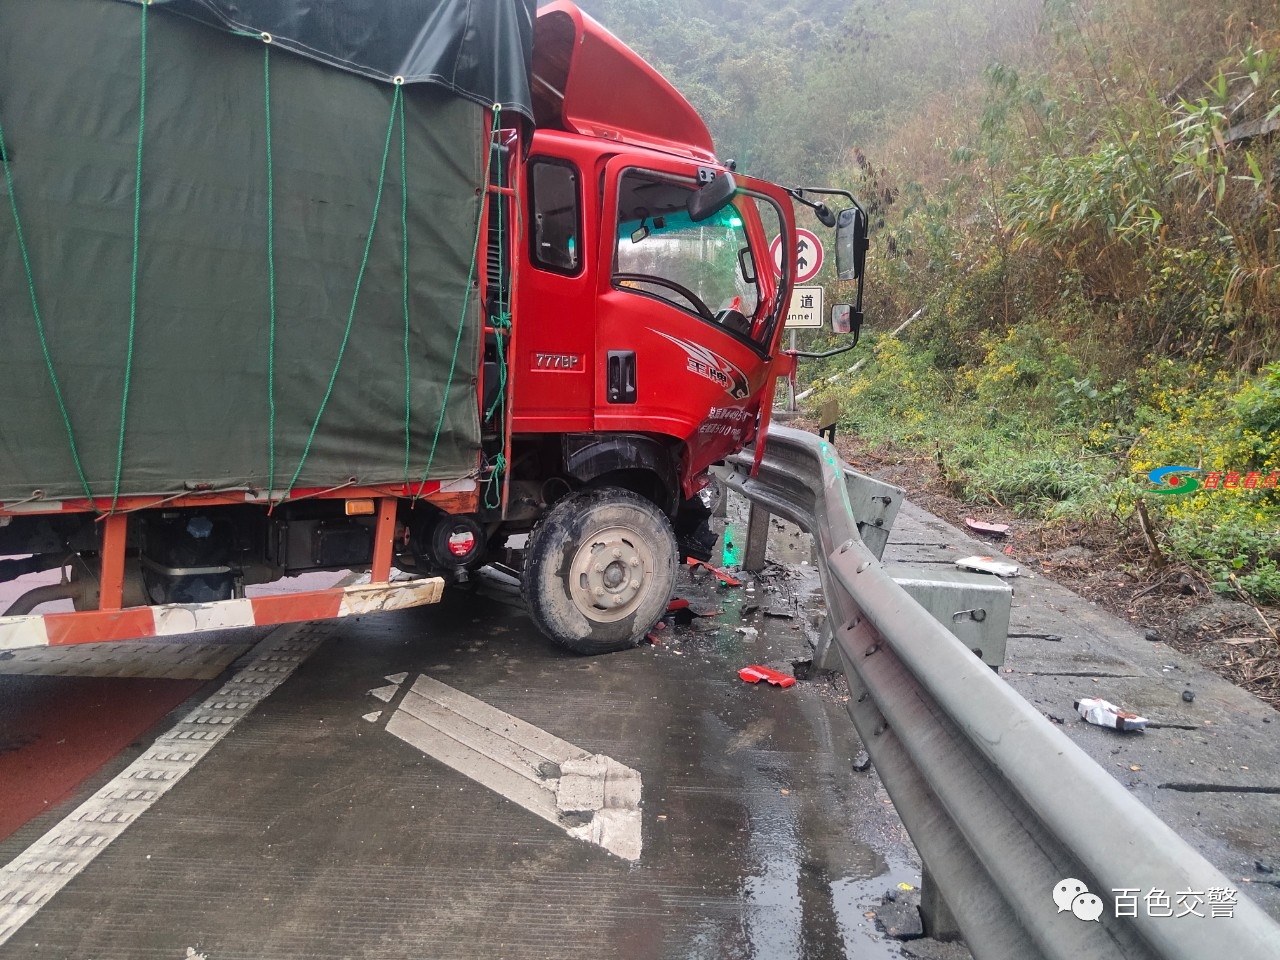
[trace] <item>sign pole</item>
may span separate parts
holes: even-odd
[[[789,401],[788,410],[793,413],[798,412],[797,397],[794,374],[788,378],[788,383]],[[790,338],[790,348],[793,352],[797,349],[796,340],[797,336],[795,328],[789,330]]]

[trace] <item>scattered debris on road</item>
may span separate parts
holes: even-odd
[[[792,687],[797,682],[795,678],[769,668],[757,665],[752,665],[738,670],[739,677],[749,683],[758,683],[764,681],[782,688]]]
[[[726,586],[735,587],[741,587],[741,582],[719,569],[707,563],[691,558],[687,558],[688,565],[695,568],[701,568],[710,572]]]
[[[998,561],[991,557],[984,557],[974,556],[959,559],[955,561],[956,567],[962,570],[993,574],[1002,577],[1016,577],[1021,575],[1021,570],[1019,566],[1014,564]]]
[[[875,910],[875,919],[877,924],[889,937],[904,941],[924,938],[923,922],[920,912],[920,894],[913,889],[909,890],[894,889],[889,891],[883,896],[881,906]]]
[[[971,530],[977,532],[1002,538],[1008,535],[1011,526],[1004,524],[983,522],[970,517],[965,519],[964,523]]]
[[[1084,698],[1074,703],[1074,707],[1083,719],[1091,724],[1121,731],[1139,731],[1144,729],[1150,721],[1134,713],[1124,710],[1101,698]]]

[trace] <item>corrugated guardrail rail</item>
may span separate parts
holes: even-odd
[[[758,475],[750,478],[750,454],[734,459],[728,483],[764,509],[795,522],[814,536],[833,635],[850,687],[849,714],[901,818],[972,952],[981,960],[1160,958],[1167,960],[1280,958],[1280,926],[1243,894],[1230,917],[1117,917],[1105,911],[1099,922],[1085,922],[1053,905],[1052,889],[1065,878],[1078,879],[1105,899],[1118,888],[1208,891],[1232,883],[993,672],[899,586],[862,541],[850,503],[849,470],[831,446],[812,434],[773,426]]]

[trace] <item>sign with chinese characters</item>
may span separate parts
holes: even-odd
[[[824,289],[820,286],[798,286],[794,288],[787,314],[785,326],[789,328],[821,328],[824,322],[823,303]]]

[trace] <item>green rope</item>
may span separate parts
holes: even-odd
[[[275,376],[276,329],[276,290],[274,244],[274,173],[272,136],[270,76],[270,44],[264,44],[264,90],[265,140],[267,171],[267,241],[269,296],[268,406],[269,410],[269,458],[268,503],[274,494],[276,471],[276,405],[274,388]]]
[[[366,270],[382,198],[393,130],[402,93],[401,87],[396,85],[386,136],[372,219],[354,291],[349,315],[338,355],[323,399],[314,421],[301,458],[282,499],[288,499],[302,471],[324,412],[331,397],[350,336],[353,324],[362,282]]]
[[[486,482],[484,498],[484,506],[489,509],[498,509],[501,505],[501,483],[500,478],[506,470],[507,464],[505,456],[500,453],[495,457],[491,467],[490,475]]]
[[[409,268],[408,202],[406,140],[404,100],[401,96],[399,112],[400,134],[400,159],[402,191],[401,217],[402,239],[402,261],[404,328],[405,397],[405,423],[404,428],[405,442],[404,479],[407,486],[410,478],[411,440],[411,374],[410,349]]]
[[[8,151],[4,139],[3,126],[0,124],[0,161],[3,165],[6,185],[20,252],[26,273],[31,306],[46,367],[63,421],[74,466],[86,495],[95,510],[96,505],[80,459],[70,418],[53,364],[42,318],[38,304],[33,272],[18,209]]]
[[[122,391],[120,429],[117,451],[117,459],[110,513],[115,513],[121,485],[128,402],[130,391],[136,328],[141,194],[146,97],[147,61],[147,11],[149,4],[149,0],[141,4],[140,84],[139,89],[139,119],[136,160],[130,295],[131,299],[127,341],[126,364]]]
[[[444,399],[436,426],[426,466],[418,483],[425,483],[430,473],[446,414],[449,393],[455,375],[472,287],[475,279],[482,226],[493,155],[492,145],[500,129],[500,105],[494,104],[493,123],[487,147],[487,155],[470,267],[467,280],[451,364],[443,395]],[[420,488],[415,500],[421,496]]]

